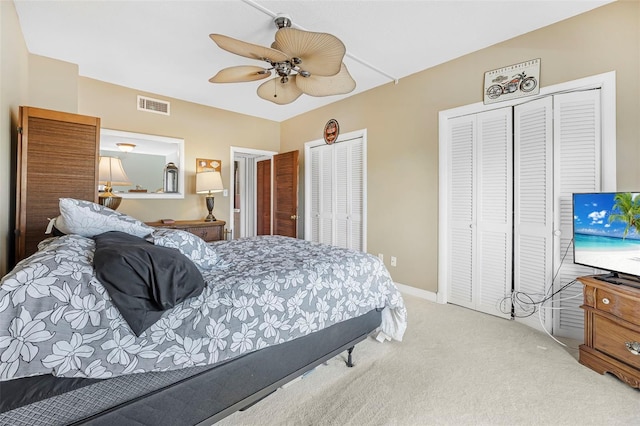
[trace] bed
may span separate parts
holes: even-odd
[[[185,231],[151,228],[135,219],[85,200],[60,199],[60,215],[51,223],[59,236],[43,239],[36,253],[20,262],[0,283],[0,424],[150,424],[154,425],[210,424],[239,409],[246,408],[312,368],[341,353],[349,366],[354,345],[375,331],[380,339],[401,340],[406,326],[406,308],[384,265],[375,256],[287,237],[269,236],[208,243]]]

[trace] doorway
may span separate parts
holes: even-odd
[[[231,147],[230,190],[232,197],[230,204],[230,211],[227,240],[262,235],[281,235],[297,238],[298,208],[298,150],[282,153],[245,148]]]
[[[270,188],[271,174],[271,166],[267,169],[264,165],[272,163],[273,157],[277,152],[231,146],[230,151],[230,174],[229,178],[231,195],[228,229],[230,233],[227,239],[255,236],[261,234],[270,234],[270,228],[265,230],[265,212],[271,212],[270,190],[268,196],[262,191],[266,188]],[[265,185],[264,180],[268,178],[269,185]],[[268,202],[268,208],[264,207]],[[267,223],[271,223],[269,218]]]

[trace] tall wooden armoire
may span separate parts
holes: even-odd
[[[59,215],[59,199],[64,197],[87,200],[97,202],[98,163],[100,131],[100,118],[30,107],[21,106],[20,111],[18,132],[16,200],[16,225],[15,232],[16,262],[34,253],[37,249],[37,244],[45,238],[45,232],[49,219]]]

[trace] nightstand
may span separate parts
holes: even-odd
[[[207,242],[218,241],[224,239],[224,227],[226,223],[225,221],[220,221],[206,222],[201,220],[185,221],[178,220],[173,223],[169,224],[162,223],[161,221],[153,222],[146,222],[146,224],[153,227],[177,229],[186,231],[198,236]]]

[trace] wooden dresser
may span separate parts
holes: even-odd
[[[640,289],[624,285],[611,284],[598,279],[594,276],[586,276],[578,279],[584,286],[584,303],[581,307],[585,313],[585,342],[579,349],[579,362],[601,374],[610,372],[629,385],[636,388],[640,388]]]
[[[200,220],[195,220],[193,221],[176,221],[170,224],[164,223],[160,221],[154,222],[146,222],[147,225],[155,227],[178,229],[184,230],[200,237],[207,242],[218,241],[224,239],[224,227],[226,223],[225,221],[219,221],[207,222]]]

